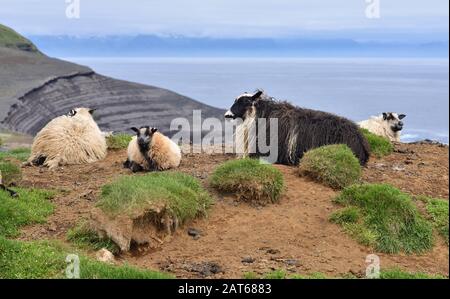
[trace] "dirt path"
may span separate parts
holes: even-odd
[[[294,167],[276,166],[283,172],[287,188],[280,203],[263,207],[255,207],[242,203],[236,203],[232,198],[218,194],[211,190],[217,200],[206,219],[198,219],[177,231],[171,240],[157,250],[148,250],[144,248],[122,255],[119,260],[142,267],[169,271],[180,277],[221,277],[240,278],[246,272],[266,273],[276,269],[284,269],[293,273],[304,273],[320,272],[332,276],[350,273],[361,276],[365,273],[365,257],[374,251],[358,244],[341,231],[338,226],[327,221],[329,216],[337,207],[331,202],[337,193],[331,189],[297,176]],[[121,163],[125,156],[124,151],[110,153],[106,160],[87,166],[67,167],[55,174],[46,169],[24,168],[24,184],[28,186],[59,189],[63,192],[53,200],[57,209],[46,224],[25,227],[20,239],[32,239],[55,238],[63,240],[68,229],[80,219],[88,215],[100,191],[100,186],[118,176],[130,173],[122,168]],[[448,198],[448,148],[435,145],[397,145],[397,152],[383,159],[372,159],[364,172],[364,180],[371,182],[388,182],[414,195],[426,194],[437,197]],[[382,268],[397,267],[409,270],[449,275],[449,249],[438,237],[438,242],[432,251],[424,255],[393,255],[379,254]],[[199,178],[207,186],[208,176],[218,164],[234,157],[222,155],[185,154],[180,170]],[[196,240],[187,234],[188,228],[195,228],[203,234]]]

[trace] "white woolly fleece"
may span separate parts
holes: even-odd
[[[102,159],[106,156],[107,148],[105,138],[87,108],[77,108],[75,116],[60,116],[50,121],[36,136],[33,143],[31,151],[32,152],[28,162],[31,163],[36,159],[40,157],[46,157],[44,165],[52,169],[61,165],[74,164],[83,164],[92,163]]]
[[[368,130],[372,133],[380,136],[388,138],[390,141],[399,142],[400,142],[400,135],[401,135],[400,131],[396,132],[395,132],[391,129],[391,125],[388,121],[384,120],[383,115],[379,115],[381,116],[373,116],[369,119],[358,123],[359,126]],[[398,118],[397,114],[393,115],[397,118]]]

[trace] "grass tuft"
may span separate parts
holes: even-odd
[[[445,240],[448,246],[449,242],[449,204],[448,200],[433,198],[423,197],[419,199],[424,201],[426,205],[425,208],[430,220],[433,224],[435,228],[438,232]]]
[[[270,202],[276,202],[280,199],[284,186],[284,182],[283,177],[280,171],[271,165],[262,163],[258,160],[254,159],[239,159],[226,162],[221,165],[215,170],[210,179],[211,186],[222,192],[228,192],[235,193],[240,200],[253,201],[263,204]]]
[[[6,160],[10,158],[23,162],[24,162],[29,158],[31,151],[31,149],[29,148],[17,148],[4,152],[0,152],[0,161],[2,161]]]
[[[397,253],[401,251],[407,253],[420,253],[430,249],[433,245],[433,237],[431,224],[421,216],[411,199],[408,195],[389,185],[385,184],[365,184],[363,185],[354,185],[343,190],[340,195],[336,198],[336,202],[348,208],[347,209],[336,213],[331,216],[332,220],[342,225],[345,231],[358,240],[362,244],[375,247],[379,251],[387,253]],[[356,213],[354,209],[359,210],[360,217],[354,217]],[[354,219],[358,219],[356,223]]]
[[[361,167],[358,160],[347,145],[339,144],[319,147],[306,152],[300,162],[299,169],[299,174],[302,176],[308,176],[335,189],[340,189],[348,186],[358,181],[361,175]]]
[[[53,211],[53,206],[49,200],[54,196],[53,192],[42,190],[35,190],[37,189],[30,190],[18,188],[13,189],[19,194],[20,198],[11,198],[8,192],[0,191],[0,235],[7,237],[14,237],[18,235],[18,229],[22,226],[35,223],[40,223],[45,222],[47,216],[49,216]]]
[[[110,239],[106,237],[101,239],[96,231],[89,227],[88,223],[82,222],[67,232],[67,240],[71,242],[78,247],[82,249],[101,250],[99,249],[105,248],[114,254],[120,253],[119,247]]]
[[[447,278],[441,275],[432,275],[424,273],[419,272],[411,273],[413,272],[408,272],[395,268],[393,269],[385,270],[380,272],[380,279],[445,279]]]
[[[373,155],[379,158],[383,157],[392,153],[394,149],[394,148],[391,142],[387,138],[373,134],[368,130],[364,128],[360,128],[361,131],[367,140],[370,146],[371,151],[371,155]]]
[[[123,133],[118,133],[120,134],[113,135],[106,137],[106,140],[108,149],[113,150],[118,150],[127,148],[130,141],[131,141],[132,137],[131,135]]]
[[[101,198],[97,205],[105,212],[111,215],[116,215],[126,213],[132,217],[140,215],[144,212],[158,207],[163,206],[182,223],[185,221],[205,214],[212,202],[210,195],[203,189],[198,180],[186,174],[175,172],[157,172],[139,176],[125,176],[120,178],[114,182],[106,185],[102,189]]]
[[[7,279],[33,279],[66,278],[66,269],[69,265],[66,261],[67,255],[76,253],[57,244],[46,241],[42,242],[27,242],[12,240],[8,240],[0,236],[0,278]],[[79,261],[80,278],[85,279],[163,279],[172,278],[171,275],[155,271],[143,270],[129,266],[116,266],[96,261],[78,253]]]
[[[22,179],[22,172],[20,167],[14,163],[13,163],[9,161],[0,161],[0,174],[2,179],[2,183],[7,186],[16,185],[18,185]]]

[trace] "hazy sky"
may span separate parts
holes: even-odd
[[[124,0],[0,0],[0,23],[10,26],[25,35],[48,34],[87,35],[142,34],[177,35],[223,37],[269,37],[298,36],[312,34],[333,34],[337,31],[344,35],[350,32],[363,32],[394,33],[403,32],[425,34],[443,33],[448,32],[448,20],[449,0],[380,0],[380,19],[368,19],[365,13],[368,2],[378,0]],[[70,19],[66,17],[66,2],[80,1],[80,19]]]

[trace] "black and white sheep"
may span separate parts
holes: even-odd
[[[374,116],[367,120],[358,123],[359,126],[368,130],[372,133],[387,138],[391,141],[400,142],[401,131],[404,125],[402,119],[407,116],[404,114],[399,114],[391,112],[385,112],[378,116]]]
[[[129,168],[134,172],[140,171],[165,170],[178,167],[181,161],[181,150],[179,146],[169,138],[158,132],[156,128],[152,128],[145,126],[138,129],[134,127],[132,129],[136,134],[129,143],[127,152],[128,156],[127,160],[124,163],[124,167]]]
[[[287,102],[279,102],[266,95],[261,90],[253,94],[246,93],[237,97],[231,108],[225,113],[225,117],[234,119],[239,118],[244,122],[236,128],[237,133],[242,132],[241,126],[248,127],[250,123],[256,122],[256,133],[259,128],[258,122],[263,118],[266,122],[266,137],[270,141],[264,140],[267,145],[274,136],[270,136],[270,119],[278,119],[278,125],[277,136],[278,150],[277,163],[281,164],[294,165],[298,164],[305,152],[311,149],[325,145],[334,144],[347,144],[359,160],[360,164],[365,165],[369,157],[369,146],[366,140],[355,123],[349,120],[329,113],[296,107]],[[259,147],[258,133],[248,137],[254,141],[255,147],[255,153],[250,153],[250,156],[264,156],[265,154]]]

